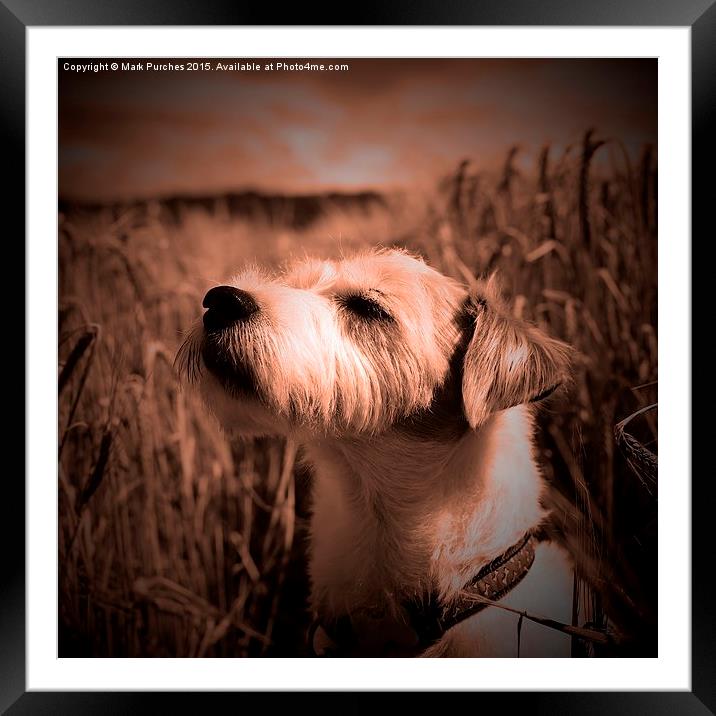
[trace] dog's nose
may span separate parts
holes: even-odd
[[[246,320],[260,309],[254,298],[246,291],[230,286],[219,286],[208,291],[203,300],[202,306],[208,309],[203,316],[203,323],[206,328],[212,330],[219,330],[225,328],[234,323]]]

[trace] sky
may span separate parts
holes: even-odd
[[[249,71],[216,69],[217,60],[196,60],[213,64],[209,71],[187,71],[188,59],[175,59],[185,70],[157,71],[150,70],[81,72],[63,68],[66,64],[92,64],[84,60],[59,60],[59,185],[61,198],[100,201],[179,195],[206,195],[247,189],[288,193],[395,189],[428,184],[455,168],[461,159],[468,157],[476,168],[499,168],[510,145],[521,145],[521,162],[533,162],[538,149],[549,141],[559,152],[593,126],[599,136],[619,138],[635,158],[645,143],[657,144],[657,61],[653,59],[449,59],[445,60],[397,59],[284,60],[288,62],[348,63],[349,71]],[[255,62],[264,67],[271,59],[228,58],[222,63]]]

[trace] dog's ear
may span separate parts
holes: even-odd
[[[538,328],[512,316],[500,297],[494,281],[474,286],[466,306],[466,330],[471,333],[464,358],[462,384],[464,412],[471,427],[476,429],[491,414],[517,405],[543,400],[569,378],[570,347],[565,344],[549,337]]]

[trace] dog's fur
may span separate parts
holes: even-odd
[[[291,434],[303,447],[314,474],[310,562],[313,609],[325,621],[349,614],[364,653],[380,653],[387,641],[409,644],[416,636],[405,625],[401,602],[433,592],[448,604],[476,572],[546,518],[540,498],[544,486],[532,450],[533,404],[567,379],[568,347],[511,315],[493,281],[477,282],[468,289],[403,251],[372,252],[335,262],[306,260],[273,277],[253,268],[233,278],[230,284],[249,293],[260,308],[252,317],[218,332],[207,332],[199,321],[178,353],[177,363],[185,379],[196,385],[225,430],[246,436]],[[540,543],[530,573],[499,603],[568,623],[571,617],[571,572],[566,555],[552,543]],[[423,655],[516,656],[518,615],[490,607],[452,628]],[[525,621],[521,635],[521,656],[569,655],[569,639],[560,633]]]

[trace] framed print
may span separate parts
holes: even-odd
[[[496,8],[420,7],[407,19],[392,9],[340,26],[264,26],[257,16],[217,7],[113,9],[2,6],[9,167],[26,166],[25,201],[9,202],[27,236],[26,486],[10,504],[25,504],[26,556],[8,564],[3,705],[13,713],[104,708],[105,690],[120,708],[134,708],[145,691],[256,691],[477,691],[478,697],[527,699],[549,712],[614,709],[704,713],[714,708],[712,626],[706,589],[709,542],[703,518],[711,487],[690,470],[691,217],[705,217],[703,180],[696,176],[709,157],[714,8],[706,1],[679,6],[630,4],[614,11],[509,3]],[[24,105],[26,165],[20,155]]]

